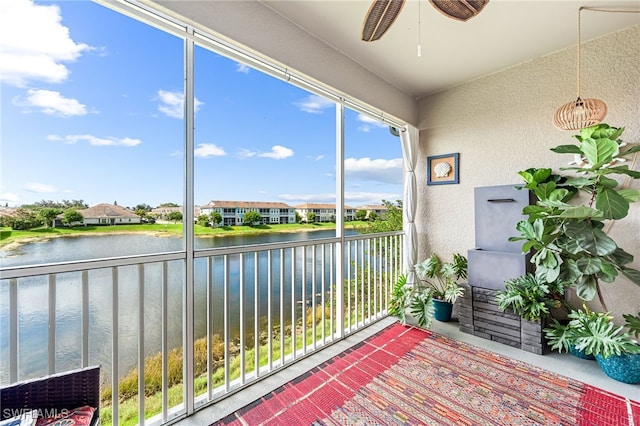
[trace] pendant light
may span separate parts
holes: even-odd
[[[578,11],[578,34],[577,57],[577,99],[562,106],[557,110],[553,117],[553,122],[554,126],[561,130],[580,130],[586,127],[592,126],[602,122],[607,113],[607,107],[603,100],[595,99],[582,99],[580,95],[580,69],[581,57],[580,53],[581,37],[581,12],[584,7],[580,7]]]

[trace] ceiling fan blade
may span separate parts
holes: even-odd
[[[383,36],[396,19],[400,12],[404,4],[405,0],[374,0],[371,5],[363,22],[362,33],[362,40],[368,42],[377,40]]]
[[[432,5],[440,12],[444,14],[444,15],[453,19],[459,20],[464,22],[474,17],[479,14],[489,1],[490,0],[429,0]]]

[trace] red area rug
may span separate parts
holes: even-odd
[[[640,424],[640,403],[591,386],[429,331],[394,324],[356,346],[222,420],[215,425],[497,425],[631,426]]]

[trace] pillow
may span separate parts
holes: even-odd
[[[35,425],[38,415],[38,410],[34,410],[30,411],[22,410],[22,414],[18,416],[12,417],[12,418],[0,421],[0,426],[31,426]]]
[[[59,416],[38,419],[36,426],[86,426],[90,425],[94,413],[96,409],[94,407],[84,406],[71,410],[64,410]]]

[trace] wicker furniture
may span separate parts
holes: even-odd
[[[99,424],[100,380],[100,366],[93,366],[16,383],[0,388],[0,421],[14,416],[19,410],[37,410],[44,414],[59,413],[86,405],[97,408],[90,425]]]

